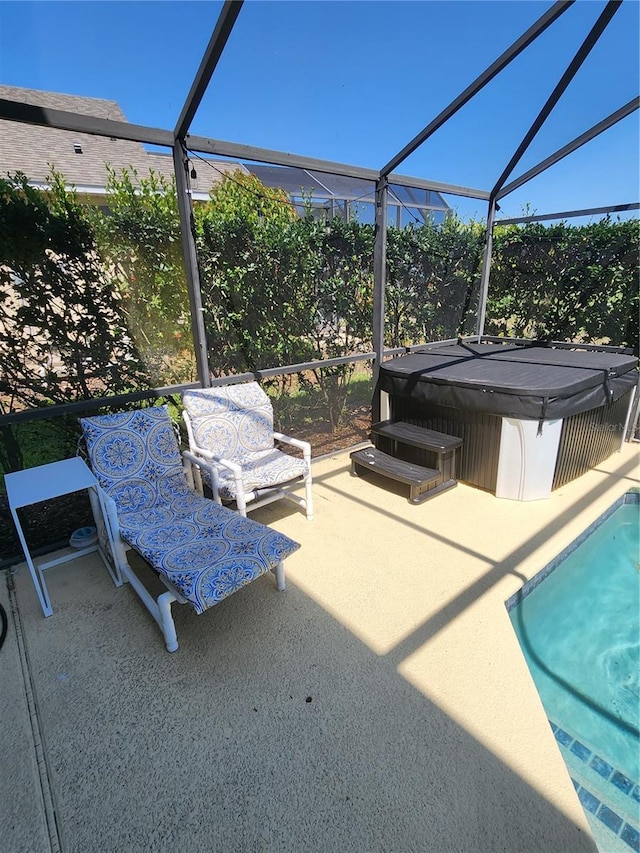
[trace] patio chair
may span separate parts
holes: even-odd
[[[182,397],[184,407],[183,416],[186,424],[191,452],[198,457],[209,461],[213,465],[215,477],[208,476],[206,469],[202,471],[216,501],[234,504],[241,515],[272,501],[285,498],[304,508],[308,521],[313,519],[311,448],[310,443],[273,431],[273,408],[268,397],[256,381],[240,384],[184,391]],[[301,458],[285,453],[275,447],[275,442],[285,443],[303,452]],[[305,497],[290,492],[290,486],[304,480]]]
[[[283,560],[299,547],[298,543],[260,523],[244,518],[194,490],[193,471],[206,466],[206,462],[185,451],[182,456],[166,405],[123,413],[81,419],[90,465],[105,496],[106,520],[116,544],[114,558],[123,578],[129,582],[160,627],[168,652],[176,651],[178,644],[171,609],[172,602],[188,603],[200,614],[268,571],[274,572],[278,591],[285,588]],[[130,566],[126,557],[127,545],[138,552],[156,572],[167,590],[154,599]]]

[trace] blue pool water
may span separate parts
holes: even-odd
[[[625,849],[640,850],[637,834],[640,810],[640,616],[640,508],[636,495],[630,494],[607,517],[573,545],[508,603],[510,618],[545,709],[584,807],[623,838]],[[613,791],[613,799],[608,799],[607,791]]]

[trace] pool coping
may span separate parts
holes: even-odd
[[[640,786],[580,740],[550,719],[549,722],[564,759],[565,751],[597,773],[599,778],[599,787],[579,780],[571,765],[564,760],[583,808],[601,822],[611,832],[629,846],[632,851],[640,850],[640,828],[638,820],[632,820],[624,816],[626,812],[636,813],[640,802]],[[613,786],[620,797],[628,797],[630,802],[621,808],[612,800],[609,785]]]

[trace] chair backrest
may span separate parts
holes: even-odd
[[[142,510],[168,501],[189,490],[176,436],[165,405],[122,413],[84,418],[80,420],[86,442],[90,465],[100,485],[112,497],[119,509],[126,511]]]
[[[271,449],[274,445],[273,434],[273,410],[270,400],[257,382],[183,391],[182,402],[189,417],[196,444],[230,460],[241,458],[247,453]]]

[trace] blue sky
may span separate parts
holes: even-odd
[[[531,0],[415,0],[338,2],[247,0],[191,129],[196,134],[375,168],[383,166],[553,4]],[[222,6],[220,2],[54,2],[0,1],[0,79],[1,83],[117,100],[131,122],[169,128],[175,124]],[[489,190],[502,171],[603,8],[604,0],[578,0],[547,32],[399,168],[400,173]],[[639,94],[639,1],[626,0],[514,172],[515,178]],[[539,214],[638,201],[639,189],[639,122],[634,114],[501,202],[503,215],[519,215],[527,204]],[[486,214],[483,202],[450,199],[462,214]]]

